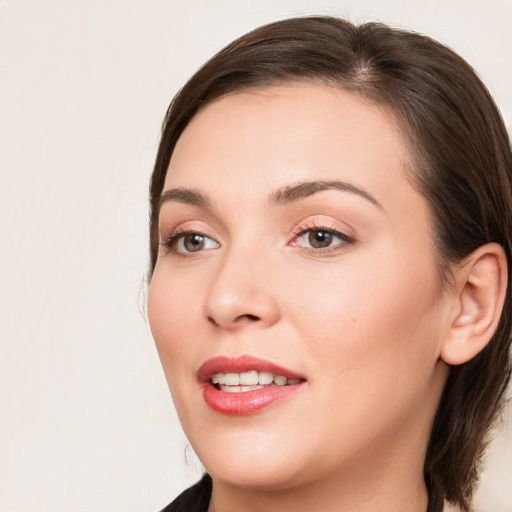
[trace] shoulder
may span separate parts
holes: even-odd
[[[160,512],[207,512],[208,510],[211,495],[212,483],[210,476],[206,474],[200,481],[180,494],[176,499]]]

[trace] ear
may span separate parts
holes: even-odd
[[[507,260],[503,249],[499,244],[491,243],[480,247],[468,256],[454,272],[455,281],[454,306],[448,334],[445,338],[441,350],[441,359],[448,364],[453,365],[463,364],[471,359],[476,355],[488,344],[496,329],[501,315],[505,298],[507,285]]]

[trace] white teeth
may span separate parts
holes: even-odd
[[[287,378],[283,376],[274,376],[274,383],[279,386],[283,386],[286,385],[287,381]]]
[[[258,372],[254,370],[240,373],[219,373],[212,375],[211,380],[214,385],[219,385],[223,391],[234,392],[246,391],[259,388],[258,385],[261,386],[269,385],[273,383],[279,386],[290,385],[294,385],[300,382],[300,379],[288,379],[284,376],[275,375],[269,372]],[[224,389],[224,386],[229,387],[229,389]]]
[[[226,373],[224,379],[224,384],[231,386],[238,386],[240,383],[240,374],[236,373]]]
[[[268,385],[272,383],[274,377],[272,373],[268,372],[260,372],[259,374],[258,381],[260,385]]]
[[[257,385],[258,383],[258,372],[256,371],[250,371],[241,373],[240,374],[239,382],[241,386],[245,385]]]

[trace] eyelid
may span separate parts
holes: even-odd
[[[344,223],[341,225],[342,223],[330,217],[325,218],[323,215],[322,218],[308,218],[301,222],[297,223],[296,227],[291,230],[295,236],[299,236],[310,230],[322,230],[340,234],[345,238],[355,241],[356,239],[356,233],[352,228]]]

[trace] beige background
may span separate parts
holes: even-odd
[[[0,511],[5,512],[156,511],[198,476],[194,459],[186,463],[186,443],[175,416],[144,315],[144,275],[147,263],[147,185],[158,140],[160,122],[170,99],[184,81],[206,59],[234,37],[262,23],[296,14],[327,13],[349,16],[355,21],[375,19],[425,32],[452,46],[476,67],[499,102],[509,127],[512,119],[512,0],[391,0],[315,1],[311,0],[119,1],[0,0],[0,150],[0,229],[3,241],[0,253],[1,312],[0,391]],[[480,512],[512,511],[512,421],[510,409],[506,423],[493,446],[478,498]]]

